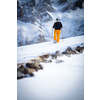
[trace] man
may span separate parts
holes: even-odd
[[[60,35],[62,27],[62,23],[58,21],[60,20],[57,18],[55,24],[54,22],[53,28],[55,28],[54,33],[54,40],[58,42],[56,43],[58,43],[60,39]]]

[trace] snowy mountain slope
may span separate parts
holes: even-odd
[[[38,72],[34,72],[35,76],[33,77],[28,77],[21,79],[17,80],[17,99],[20,100],[84,100],[84,51],[83,53],[72,55],[69,57],[64,55],[60,57],[56,58],[59,60],[63,60],[63,62],[58,64],[57,62],[56,64],[56,59],[54,59],[53,58],[52,63],[41,63],[43,66],[43,70],[39,70]],[[73,37],[65,39],[63,40],[65,41],[60,40],[60,43],[55,44],[51,41],[32,45],[18,47],[17,52],[17,57],[18,63],[27,61],[33,58],[35,58],[39,55],[49,53],[53,53],[57,50],[61,51],[65,50],[68,46],[72,47],[81,46],[81,43],[84,43],[84,36],[76,36],[78,37]]]
[[[18,20],[17,23],[17,41],[18,45],[17,43],[18,47],[20,44],[21,46],[25,45],[38,43],[46,41],[45,39],[43,30],[42,30],[40,25],[37,23],[36,24],[26,23],[23,22]]]
[[[17,62],[19,63],[30,60],[30,59],[35,58],[42,54],[47,53],[52,53],[58,50],[63,51],[64,50],[69,46],[74,46],[78,45],[82,43],[84,43],[84,36],[76,36],[78,37],[73,37],[61,40],[60,41],[59,43],[54,44],[53,41],[47,42],[36,44],[26,46],[18,47],[17,50]]]
[[[62,29],[63,37],[60,38],[66,38],[76,36],[83,35],[84,33],[84,0],[28,0],[18,0],[17,13],[18,16],[17,17],[18,21],[22,21],[25,25],[24,26],[27,27],[28,30],[23,32],[22,30],[21,32],[23,26],[21,26],[23,24],[18,23],[17,39],[18,45],[19,46],[30,44],[42,42],[45,42],[43,41],[39,41],[38,38],[39,37],[46,41],[50,41],[50,40],[52,33],[52,27],[56,19],[56,18],[60,18],[63,25],[63,31]],[[38,27],[37,32],[35,33],[36,30],[32,29],[31,30],[33,31],[31,31],[28,29],[31,24],[32,26],[32,24]],[[24,35],[21,39],[20,35]],[[33,33],[38,34],[36,35],[32,35],[30,34],[35,34]],[[41,27],[41,33],[39,30]],[[40,36],[38,36],[42,34],[43,37]],[[28,39],[30,37],[32,39]],[[34,42],[34,38],[36,39]],[[20,25],[21,28],[19,28]],[[27,42],[24,41],[28,40],[27,41]],[[82,4],[82,8],[81,6]],[[28,32],[28,35],[27,34]],[[44,33],[44,36],[43,35]],[[29,37],[28,36],[29,35]]]

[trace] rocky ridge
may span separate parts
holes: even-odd
[[[57,64],[65,62],[62,60],[58,60],[57,58],[64,55],[68,57],[71,57],[71,55],[78,54],[82,53],[84,49],[84,46],[78,46],[73,48],[71,47],[66,47],[68,48],[64,51],[63,52],[57,51],[55,53],[51,54],[49,53],[38,56],[38,58],[32,59],[31,60],[26,62],[27,63],[18,63],[17,66],[17,79],[20,79],[24,77],[30,77],[34,76],[34,73],[33,72],[37,71],[38,73],[38,70],[43,70],[43,65],[40,63],[52,63],[52,60],[56,60],[56,62]]]
[[[50,30],[43,25],[43,23],[47,23],[51,21],[51,23],[54,19],[52,15],[49,13],[53,13],[57,14],[59,12],[63,14],[65,12],[75,11],[77,8],[82,9],[84,9],[84,0],[17,0],[17,27],[18,25],[17,32],[17,46],[22,46],[26,45],[39,43],[47,41],[49,41],[48,36],[52,35],[51,34],[51,30]],[[83,35],[84,33],[84,20],[80,21],[78,19],[73,22],[70,22],[71,26],[74,26],[77,24],[79,26],[73,27],[71,30],[70,27],[66,26],[66,24],[64,25],[63,26],[69,29],[68,31],[66,30],[65,29],[63,33],[66,33],[63,35],[65,39],[66,38],[76,36]],[[60,9],[56,9],[57,6]],[[66,21],[68,25],[68,21],[66,19]],[[37,28],[33,27],[36,26],[37,26]],[[71,24],[71,23],[75,23],[75,24]],[[83,11],[84,10],[80,11],[83,12]],[[81,12],[80,15],[82,15]],[[49,26],[52,27],[52,25]],[[65,17],[67,16],[66,14]],[[76,11],[75,13],[77,13]],[[57,16],[59,16],[58,14]],[[64,19],[63,17],[62,19]],[[64,21],[65,23],[65,20]],[[31,24],[28,24],[29,23]],[[30,35],[27,35],[28,34]],[[67,35],[68,34],[70,35]]]

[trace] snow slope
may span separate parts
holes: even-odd
[[[71,57],[63,56],[57,58],[58,60],[62,60],[65,61],[59,64],[56,63],[56,59],[55,61],[54,59],[52,63],[40,63],[42,64],[44,69],[37,72],[34,72],[35,76],[33,77],[28,77],[18,80],[17,81],[17,100],[84,100],[84,51],[83,53],[74,55],[71,55]],[[56,51],[57,50],[63,51],[64,50],[69,46],[73,47],[82,44],[80,43],[84,43],[84,36],[77,36],[79,37],[67,38],[69,39],[64,39],[64,41],[61,40],[60,43],[56,44],[52,43],[52,41],[50,42],[41,43],[27,46],[18,47],[17,55],[18,57],[18,61],[16,62],[23,62],[35,57],[43,53],[52,53]]]
[[[76,46],[78,44],[84,43],[84,36],[76,36],[78,37],[73,37],[65,39],[62,40],[62,38],[58,44],[54,44],[53,41],[46,42],[42,43],[35,44],[26,46],[18,47],[17,52],[17,62],[20,63],[24,61],[31,60],[29,59],[35,58],[40,55],[46,53],[52,53],[58,50],[63,51],[69,46]]]
[[[21,21],[18,20],[17,23],[17,46],[21,45],[22,46],[26,44],[26,45],[31,44],[37,43],[38,41],[37,40],[39,35],[44,36],[44,35],[43,31],[38,23],[34,24],[29,23],[25,23]]]

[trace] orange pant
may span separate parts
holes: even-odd
[[[60,36],[61,30],[54,30],[54,41],[55,39],[58,43],[60,39]]]

